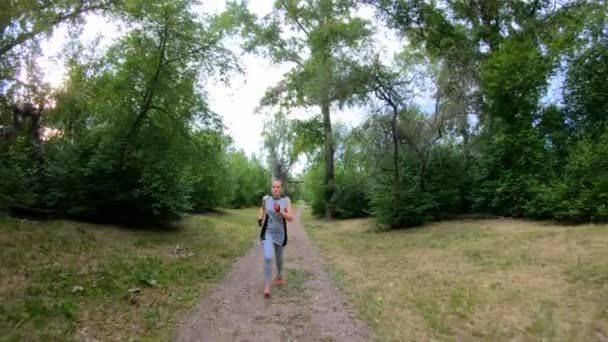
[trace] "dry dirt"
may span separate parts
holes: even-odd
[[[300,219],[299,210],[294,222],[288,225],[289,242],[284,251],[286,276],[286,284],[281,287],[274,286],[271,298],[267,299],[263,297],[263,252],[259,240],[249,253],[238,262],[222,283],[196,306],[177,329],[175,341],[354,341],[369,341],[369,330],[364,324],[356,319],[353,311],[347,304],[327,273],[322,258],[304,230]]]

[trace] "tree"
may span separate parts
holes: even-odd
[[[608,208],[605,203],[608,196],[608,170],[606,154],[608,150],[608,98],[605,80],[608,75],[608,50],[605,45],[608,40],[607,32],[601,29],[597,31],[590,30],[587,34],[585,47],[573,53],[568,62],[564,92],[564,109],[553,109],[555,120],[549,121],[546,125],[553,124],[548,140],[558,153],[559,163],[555,169],[562,176],[542,191],[545,207],[551,208],[547,214],[556,219],[580,222],[589,221],[608,221]]]
[[[608,31],[604,36],[600,38],[588,48],[583,50],[579,55],[574,57],[570,62],[570,67],[567,74],[565,92],[565,97],[567,117],[569,124],[583,131],[593,132],[597,135],[601,135],[608,122],[608,85],[605,81],[608,74]]]
[[[370,192],[372,212],[380,227],[390,228],[417,225],[433,217],[441,217],[447,214],[461,212],[461,190],[463,181],[462,160],[461,151],[450,136],[445,133],[446,124],[440,117],[423,113],[412,104],[401,104],[396,120],[392,110],[387,113],[380,112],[366,120],[362,129],[365,133],[365,153],[370,161],[369,176],[372,184]],[[394,172],[397,165],[398,175]]]
[[[82,21],[82,17],[88,13],[108,11],[115,11],[115,0],[92,0],[84,1],[68,0],[48,2],[41,2],[25,0],[4,1],[0,6],[0,72],[0,123],[3,115],[9,116],[11,111],[17,116],[17,112],[37,112],[35,117],[30,115],[32,121],[42,121],[46,97],[49,93],[48,86],[43,84],[40,78],[40,72],[35,64],[35,60],[41,53],[39,42],[43,35],[50,36],[58,25],[66,23],[73,29],[77,28]],[[9,137],[19,128],[15,122],[15,126],[3,126],[4,133],[0,132],[0,142]],[[17,74],[26,74],[26,82],[19,78]]]
[[[372,2],[392,26],[398,29],[416,45],[422,47],[433,58],[438,59],[442,69],[438,90],[439,95],[448,101],[438,105],[448,105],[460,112],[458,130],[469,146],[466,115],[478,113],[483,134],[476,141],[480,158],[474,172],[477,181],[475,200],[477,207],[509,215],[525,215],[536,200],[537,189],[550,179],[544,138],[535,126],[543,120],[539,115],[552,112],[541,110],[540,100],[548,84],[548,79],[563,55],[575,47],[578,39],[586,24],[584,19],[600,10],[603,6],[601,1],[575,1],[559,4],[549,1],[444,1],[430,2],[424,1],[381,0]],[[465,155],[468,164],[471,154],[468,146]],[[464,101],[453,101],[460,98]]]
[[[229,174],[229,166],[226,160],[226,148],[229,144],[228,137],[224,136],[221,131],[213,129],[201,129],[192,133],[192,139],[195,149],[192,163],[189,167],[193,183],[193,189],[191,197],[192,206],[195,211],[199,212],[227,205],[231,198],[230,186],[227,184],[226,175]]]
[[[337,124],[334,128],[333,132],[336,145],[336,158],[335,171],[336,179],[335,210],[335,217],[340,218],[364,217],[370,214],[369,191],[370,179],[367,165],[369,157],[365,148],[366,141],[362,139],[363,134],[359,128],[351,129],[343,124]],[[312,153],[308,161],[308,167],[304,175],[304,196],[311,206],[314,215],[323,215],[325,210],[323,187],[323,176],[324,160],[320,155]]]
[[[201,194],[223,190],[216,180],[223,157],[223,128],[220,118],[208,108],[201,80],[210,77],[227,78],[229,72],[238,68],[233,54],[223,46],[222,40],[233,28],[229,15],[198,16],[191,1],[153,2],[135,0],[121,3],[120,16],[133,25],[126,35],[101,54],[93,54],[78,43],[72,43],[68,52],[68,81],[52,96],[56,106],[50,110],[45,125],[62,133],[45,143],[45,163],[36,187],[26,193],[8,193],[9,201],[43,206],[54,209],[61,213],[89,219],[98,219],[134,223],[160,223],[177,218],[183,213],[194,208],[203,209],[222,203],[222,196],[202,199]],[[11,166],[21,172],[20,163],[7,163],[7,169],[0,172],[11,174]],[[7,155],[17,157],[13,151],[22,144],[7,148]],[[29,184],[20,175],[16,184]]]
[[[230,149],[225,157],[225,162],[228,166],[224,179],[224,186],[230,191],[228,203],[229,207],[237,208],[260,205],[260,202],[263,195],[270,186],[267,170],[258,159],[254,157],[250,158],[241,150]]]
[[[270,168],[272,175],[275,179],[279,179],[285,182],[288,180],[289,173],[296,159],[293,149],[295,137],[295,132],[291,124],[285,115],[280,112],[278,112],[273,115],[265,122],[263,134],[264,144],[267,154],[267,162]]]
[[[371,34],[368,22],[351,15],[357,4],[353,1],[319,0],[314,1],[278,0],[275,4],[274,11],[254,26],[254,17],[248,16],[249,35],[245,48],[269,56],[274,63],[290,63],[293,67],[278,85],[268,90],[261,102],[262,105],[280,105],[287,108],[300,106],[305,107],[315,107],[320,108],[323,132],[325,217],[330,218],[334,212],[335,181],[334,176],[334,158],[335,146],[332,133],[331,108],[334,103],[342,104],[351,102],[364,86],[367,75],[359,71],[357,58],[358,52],[367,42]]]

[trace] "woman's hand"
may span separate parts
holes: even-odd
[[[263,197],[262,200],[261,207],[259,208],[258,217],[258,224],[261,228],[262,226],[262,221],[265,216],[266,216],[265,207],[265,201]]]
[[[283,211],[280,211],[281,216],[287,221],[290,222],[293,220],[293,213],[291,203],[292,202],[288,201],[287,206]]]

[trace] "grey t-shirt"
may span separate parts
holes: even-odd
[[[286,220],[274,209],[275,203],[279,206],[281,211],[288,209],[288,197],[281,197],[277,199],[270,196],[264,196],[263,199],[266,216],[265,216],[260,237],[262,241],[269,237],[275,244],[283,246],[287,245],[287,239]]]

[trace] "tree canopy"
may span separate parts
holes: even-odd
[[[0,5],[0,207],[25,208],[85,219],[140,223],[164,223],[178,219],[185,213],[225,206],[238,207],[258,204],[272,177],[293,181],[297,159],[306,158],[303,195],[316,214],[329,218],[373,216],[380,228],[411,226],[453,215],[477,213],[582,222],[608,220],[608,121],[608,10],[604,0],[538,1],[309,0],[277,0],[268,15],[253,15],[246,2],[227,2],[223,13],[209,14],[195,1],[100,0],[43,2],[22,0]],[[257,111],[265,125],[259,134],[265,155],[249,156],[233,143],[222,118],[230,113],[214,113],[206,88],[212,79],[227,84],[233,75],[244,72],[241,53],[289,68],[280,81],[265,91]],[[64,83],[55,88],[45,83],[40,63],[41,45],[59,26],[68,28],[69,38],[60,56],[68,73]],[[82,42],[79,30],[92,13],[126,26],[125,34],[102,50]],[[385,56],[377,51],[376,32],[389,29],[401,38],[395,56]],[[334,121],[335,112],[343,108],[357,108],[363,115],[360,125]],[[418,98],[425,90],[432,106],[422,107]],[[310,112],[308,118],[293,114],[299,109]],[[241,43],[240,50],[228,46],[231,39]],[[374,18],[361,14],[372,8]],[[556,98],[548,89],[558,89]]]

